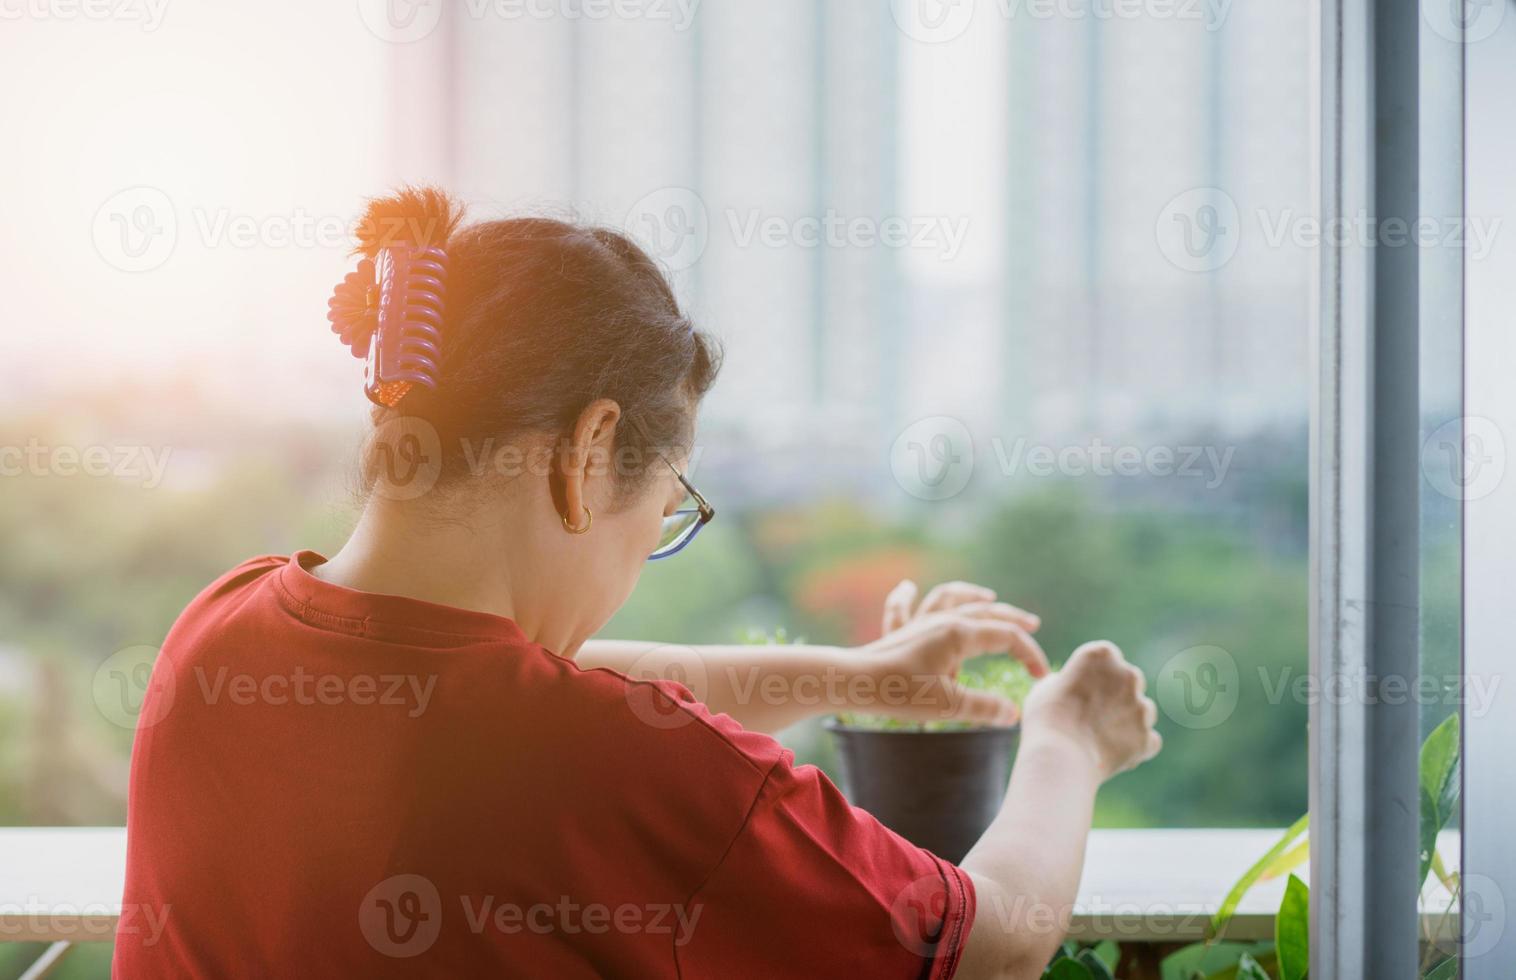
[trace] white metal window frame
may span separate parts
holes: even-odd
[[[1360,691],[1365,679],[1418,676],[1420,576],[1419,257],[1415,247],[1377,248],[1352,235],[1323,247],[1314,338],[1316,382],[1311,409],[1311,667],[1325,689],[1344,680]],[[1311,976],[1338,979],[1408,980],[1418,974],[1418,711],[1414,700],[1318,698],[1311,706]],[[1322,227],[1399,218],[1411,223],[1418,215],[1421,8],[1417,0],[1321,0],[1318,45]]]
[[[1501,683],[1512,657],[1510,584],[1516,581],[1516,480],[1504,478],[1506,433],[1516,433],[1516,331],[1514,327],[1516,244],[1498,233],[1485,255],[1458,255],[1463,280],[1429,307],[1417,301],[1423,252],[1352,243],[1323,249],[1315,339],[1317,382],[1312,408],[1311,545],[1311,666],[1324,685],[1333,677],[1418,676],[1419,588],[1419,353],[1428,308],[1462,326],[1463,399],[1457,460],[1463,468],[1462,670],[1491,697],[1475,711],[1463,703],[1461,967],[1464,980],[1507,980],[1516,974],[1516,930],[1510,927],[1506,884],[1516,882],[1512,816],[1516,811],[1516,692]],[[1319,39],[1322,222],[1438,213],[1467,227],[1516,215],[1516,120],[1509,107],[1516,84],[1516,0],[1321,0]],[[1312,977],[1394,979],[1418,976],[1416,910],[1418,713],[1415,705],[1322,700],[1311,709]],[[1424,87],[1429,77],[1461,81],[1451,121]],[[1457,35],[1449,45],[1428,38],[1433,17]],[[1454,172],[1421,172],[1429,159],[1455,160]],[[1445,142],[1434,155],[1417,153],[1422,136]]]

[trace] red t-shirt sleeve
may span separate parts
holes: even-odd
[[[974,917],[975,901],[972,883],[964,871],[899,837],[867,813],[853,807],[824,775],[812,766],[794,767],[787,751],[770,770],[743,825],[714,871],[685,905],[693,923],[674,950],[683,976],[828,976],[949,978],[954,974]]]

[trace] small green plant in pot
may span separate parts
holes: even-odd
[[[852,803],[866,810],[903,837],[949,861],[960,862],[997,814],[1005,794],[1020,727],[986,727],[951,721],[907,722],[872,715],[842,714],[827,724],[837,747],[842,787]],[[1024,667],[1006,656],[991,656],[968,662],[958,678],[965,687],[999,694],[1020,705],[1033,682]]]

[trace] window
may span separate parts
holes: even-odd
[[[631,19],[468,21],[448,82],[461,99],[447,170],[471,198],[511,208],[572,199],[593,216],[631,229],[677,270],[684,301],[727,345],[726,369],[704,412],[698,470],[731,515],[681,561],[650,568],[610,634],[727,643],[750,627],[842,643],[876,633],[879,597],[900,578],[973,578],[1044,615],[1043,641],[1056,659],[1087,638],[1113,638],[1154,676],[1170,736],[1165,756],[1102,794],[1100,822],[1108,826],[1285,826],[1306,807],[1306,707],[1288,693],[1306,673],[1306,428],[1312,273],[1311,12],[1308,3],[1239,4],[1167,17],[1099,15],[1105,5],[1064,4],[1054,16],[984,2],[936,24],[926,3],[704,5],[689,27]],[[831,745],[818,729],[789,733],[800,756],[831,767]]]
[[[253,553],[335,549],[353,517],[343,494],[365,423],[351,365],[334,356],[319,306],[344,266],[358,190],[431,179],[455,188],[481,214],[562,208],[633,233],[670,270],[689,313],[726,342],[727,367],[705,407],[691,477],[723,510],[695,548],[651,567],[606,636],[723,644],[756,632],[856,644],[877,634],[881,598],[900,578],[977,580],[1043,616],[1042,643],[1057,662],[1084,639],[1111,638],[1149,673],[1168,743],[1162,757],[1102,791],[1100,828],[1280,828],[1312,808],[1316,973],[1397,977],[1413,940],[1414,747],[1455,714],[1467,739],[1466,779],[1441,855],[1461,880],[1466,977],[1500,976],[1516,945],[1500,883],[1516,878],[1504,826],[1515,791],[1503,751],[1516,737],[1504,675],[1512,481],[1502,479],[1510,403],[1510,124],[1516,0],[1460,6],[1344,0],[1254,2],[874,0],[581,4],[414,5],[415,18],[376,25],[369,3],[267,18],[203,5],[158,25],[28,23],[0,61],[0,80],[109,95],[0,106],[0,121],[25,149],[0,158],[14,219],[0,246],[12,284],[0,361],[0,826],[120,826],[136,704],[157,644],[189,595]],[[1435,240],[1397,248],[1371,214],[1431,218]],[[836,770],[833,746],[818,723],[785,733],[800,759]],[[236,35],[264,61],[208,66],[206,38]],[[1363,675],[1412,684],[1409,702],[1388,703]],[[34,959],[0,943],[0,973]]]

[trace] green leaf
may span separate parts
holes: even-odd
[[[1303,980],[1309,968],[1309,888],[1296,876],[1291,874],[1286,887],[1286,893],[1277,914],[1275,938],[1280,980]]]
[[[1437,875],[1439,879],[1451,894],[1457,890],[1459,879],[1458,873],[1449,871],[1446,867],[1439,851],[1434,849],[1432,853],[1431,868],[1432,873]]]
[[[1203,943],[1195,943],[1180,949],[1166,956],[1160,966],[1162,980],[1194,980],[1216,976],[1234,975],[1238,963],[1244,954],[1260,957],[1272,954],[1273,946],[1272,942],[1246,943]]]
[[[1099,958],[1112,973],[1119,963],[1120,955],[1120,948],[1116,942],[1109,940],[1098,942],[1092,949],[1094,955]]]
[[[1280,840],[1241,877],[1226,896],[1208,925],[1206,936],[1208,941],[1218,936],[1233,916],[1241,900],[1269,866],[1286,853],[1290,846],[1309,826],[1308,813],[1288,829]]]
[[[1113,973],[1113,966],[1108,966],[1091,948],[1081,952],[1076,960],[1087,968],[1094,980],[1115,980]]]
[[[1432,864],[1438,836],[1457,805],[1460,792],[1460,738],[1459,717],[1456,713],[1449,716],[1428,735],[1421,748],[1419,768],[1420,796],[1420,882],[1424,883]]]
[[[1066,957],[1059,957],[1044,971],[1043,980],[1095,980],[1088,967],[1077,961]]]
[[[1247,954],[1252,957],[1255,965],[1261,968],[1268,977],[1275,977],[1277,970],[1277,959],[1272,949],[1272,943],[1267,953],[1260,952]],[[1204,980],[1237,980],[1240,975],[1240,960],[1238,965],[1207,976]]]
[[[1304,840],[1274,860],[1260,875],[1260,880],[1269,880],[1283,875],[1296,869],[1309,858],[1310,844],[1309,840]]]
[[[1251,956],[1244,954],[1239,961],[1236,977],[1240,980],[1272,980],[1269,975]]]
[[[1443,960],[1424,975],[1424,980],[1457,980],[1459,968],[1459,959],[1454,956]]]

